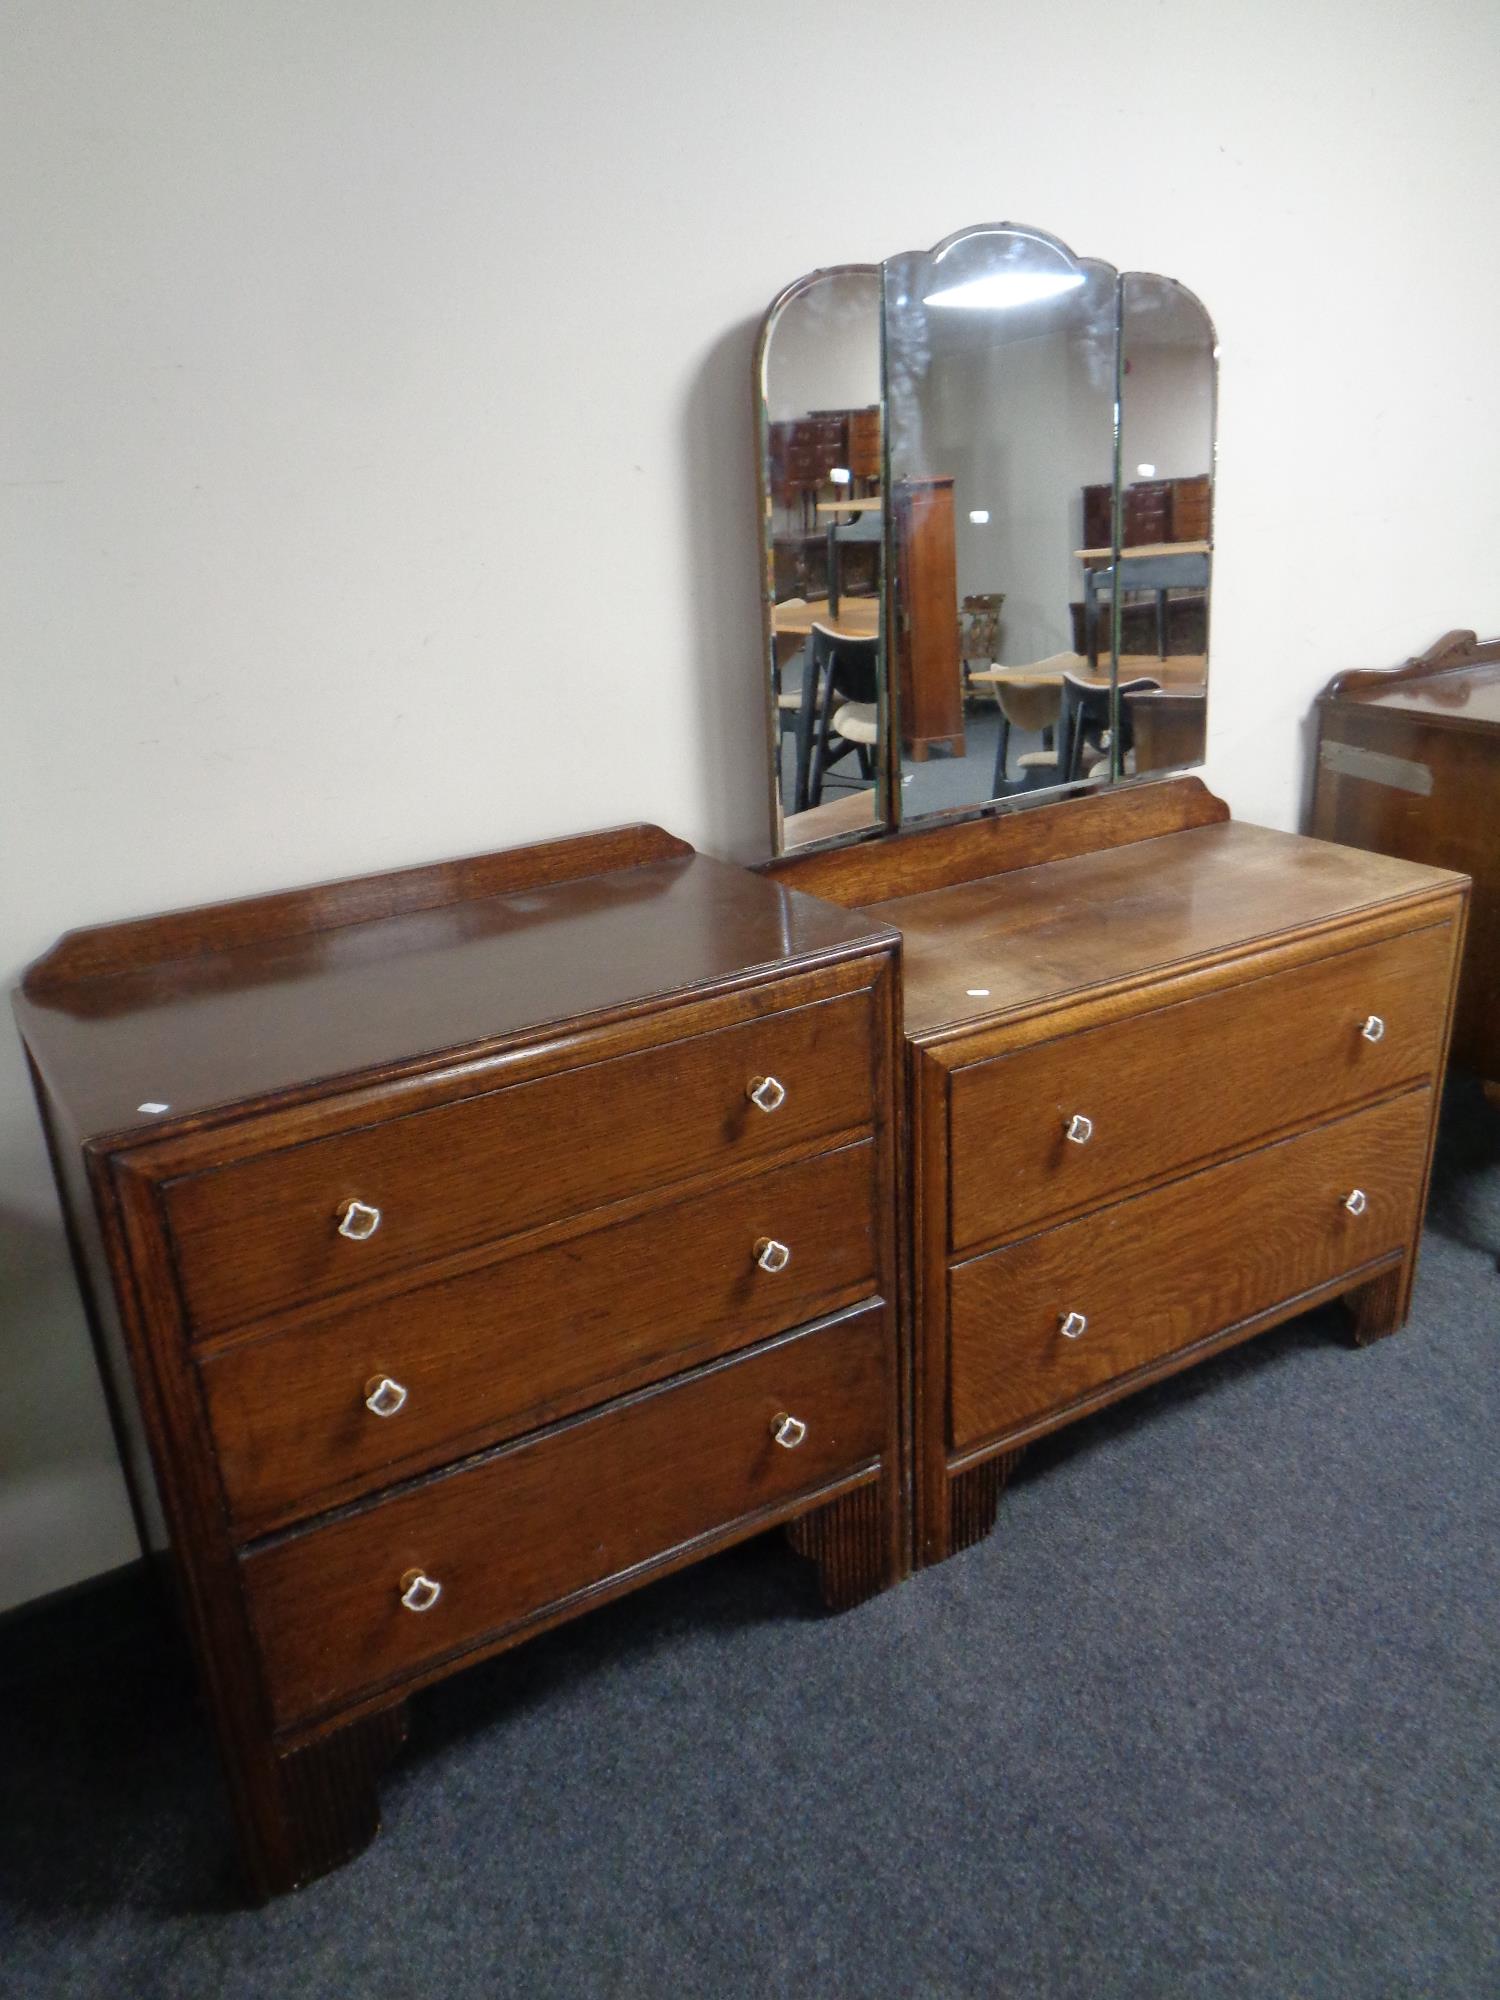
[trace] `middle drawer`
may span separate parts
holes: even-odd
[[[702,1195],[538,1247],[380,1301],[331,1312],[264,1338],[250,1339],[201,1359],[201,1374],[230,1514],[238,1532],[251,1532],[374,1488],[473,1439],[513,1434],[859,1301],[875,1283],[875,1145],[868,1140]]]

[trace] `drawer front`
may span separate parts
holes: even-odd
[[[453,1456],[465,1438],[489,1443],[503,1426],[514,1434],[770,1336],[867,1297],[876,1286],[875,1146],[870,1140],[736,1182],[728,1187],[371,1304],[330,1314],[265,1339],[246,1341],[204,1359],[201,1373],[231,1515],[240,1530],[317,1510],[321,1497],[371,1490],[418,1461]],[[776,1243],[790,1250],[790,1261],[779,1264]]]
[[[1452,926],[1441,924],[955,1071],[951,1084],[952,1162],[951,1250],[958,1252],[1031,1229],[1368,1098],[1432,1076],[1445,1020],[1452,950]],[[1066,1136],[1076,1114],[1092,1128],[1083,1144]],[[1380,1040],[1367,1040],[1361,1030],[1372,1015],[1381,1022]]]
[[[1408,1243],[1416,1228],[1433,1099],[1424,1088],[958,1266],[950,1272],[950,1441],[957,1451],[1000,1436],[1128,1373],[1332,1280]],[[1062,1331],[1070,1313],[1087,1322],[1071,1338]],[[1366,1197],[1357,1215],[1344,1204],[1356,1189]]]
[[[388,1120],[167,1183],[163,1196],[188,1317],[197,1332],[219,1330],[453,1252],[715,1168],[769,1161],[798,1145],[872,1125],[872,1000],[863,992]],[[340,1236],[340,1217],[351,1198],[379,1211],[379,1226],[363,1241]],[[749,1101],[749,1086],[766,1076],[779,1080],[785,1099],[769,1112]]]
[[[884,1310],[876,1307],[633,1399],[242,1559],[242,1572],[277,1724],[287,1726],[486,1641],[577,1594],[627,1575],[745,1517],[783,1506],[879,1456],[887,1433],[889,1372]],[[402,1604],[414,1572],[439,1584],[442,1595],[425,1611]],[[807,1426],[799,1444],[786,1448],[772,1434],[786,1415]]]

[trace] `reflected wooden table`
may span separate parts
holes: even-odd
[[[1119,550],[1121,591],[1148,590],[1155,591],[1158,657],[1167,658],[1167,593],[1173,588],[1206,588],[1209,582],[1211,545],[1206,540],[1136,545]],[[1099,659],[1098,636],[1099,595],[1112,582],[1114,550],[1104,547],[1075,550],[1075,557],[1084,564],[1085,639],[1090,661]]]
[[[828,599],[789,598],[773,606],[772,629],[778,641],[784,638],[806,639],[815,623],[844,636],[862,638],[876,636],[879,630],[880,598],[873,595],[868,597],[842,597],[836,614],[831,614]]]
[[[865,829],[876,824],[876,794],[872,788],[850,793],[799,813],[787,815],[783,822],[783,845],[787,849]]]

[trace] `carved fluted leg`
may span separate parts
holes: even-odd
[[[1344,1295],[1343,1302],[1349,1317],[1349,1331],[1354,1345],[1363,1347],[1400,1330],[1407,1317],[1406,1288],[1407,1265],[1403,1262],[1392,1270]]]
[[[379,1827],[379,1779],[407,1737],[406,1707],[398,1706],[346,1726],[286,1754],[269,1753],[260,1775],[263,1787],[254,1825],[248,1815],[241,1819],[240,1832],[252,1888],[262,1899],[297,1888],[344,1864],[371,1842]]]
[[[823,1601],[830,1610],[850,1609],[897,1581],[898,1559],[891,1530],[889,1503],[884,1481],[875,1481],[787,1524],[786,1535],[793,1550],[817,1564]]]
[[[1001,1454],[952,1477],[948,1489],[948,1543],[946,1554],[952,1555],[977,1543],[990,1533],[995,1525],[1001,1493],[1021,1462],[1025,1446]]]

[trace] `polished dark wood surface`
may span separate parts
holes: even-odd
[[[903,933],[905,1020],[909,1036],[943,1035],[1011,1008],[1060,1000],[1087,988],[1138,980],[1186,963],[1253,947],[1262,940],[1348,918],[1399,899],[1413,903],[1452,892],[1453,876],[1238,822],[1225,822],[1073,859],[1046,863],[1008,875],[1001,888],[986,880],[868,906],[870,913]]]
[[[509,1256],[392,1294],[372,1303],[291,1319],[273,1332],[227,1343],[201,1360],[202,1378],[228,1504],[237,1524],[252,1533],[334,1504],[384,1483],[766,1338],[877,1290],[876,1147],[866,1140],[727,1184],[694,1200],[664,1199],[641,1212],[538,1243],[535,1231],[514,1242]],[[365,1407],[367,1386],[392,1377],[407,1393],[396,1414],[384,1418]],[[786,1244],[792,1260],[775,1273],[757,1265],[757,1245],[768,1238]]]
[[[812,1139],[833,1140],[870,1125],[872,1001],[866,992],[839,1000],[772,1013],[748,1026],[709,1032],[690,1009],[674,1021],[675,1038],[659,1047],[383,1120],[366,1108],[354,1129],[166,1182],[163,1197],[191,1325],[199,1332],[227,1328],[299,1301],[327,1296],[419,1262],[701,1172],[768,1161]],[[380,1209],[380,1227],[367,1241],[347,1241],[334,1226],[350,1196]],[[750,1101],[749,1088],[768,1074],[782,1083],[786,1099],[769,1114]],[[801,995],[795,985],[777,995],[791,1004]]]
[[[433,902],[450,871],[423,869],[415,892],[407,872],[71,935],[29,971],[16,1005],[24,1036],[43,1075],[65,1078],[68,1102],[82,1137],[175,1128],[209,1109],[310,1093],[323,1079],[412,1073],[439,1052],[459,1056],[535,1030],[641,1010],[664,996],[712,990],[807,959],[867,950],[872,928],[795,892],[767,895],[765,883],[743,870],[693,854],[664,834],[668,857],[572,876],[548,849],[560,879],[538,885],[494,856],[454,866],[467,894]],[[381,915],[379,883],[393,880],[392,910]],[[609,838],[605,858],[636,844],[620,834]],[[517,882],[493,894],[473,893],[476,882]],[[229,943],[207,949],[221,916]],[[142,1117],[145,1102],[165,1103],[167,1114]]]
[[[692,852],[654,828],[75,934],[34,969],[18,1008],[99,1350],[133,1454],[143,1529],[170,1544],[253,1892],[275,1894],[337,1865],[375,1830],[379,1769],[402,1738],[401,1695],[414,1686],[745,1535],[789,1524],[831,1604],[846,1605],[894,1581],[909,1564],[910,1495],[901,1389],[910,1376],[895,1301],[895,934]],[[519,1462],[539,1572],[516,1546],[509,1499],[465,1528],[462,1642],[434,1648],[428,1615],[396,1607],[422,1646],[371,1665],[358,1619],[322,1602],[332,1574],[315,1562],[319,1666],[304,1684],[292,1635],[247,1594],[249,1578],[348,1521],[468,1517],[469,1505],[434,1496],[494,1491]],[[807,1437],[746,1468],[740,1420],[762,1426],[771,1383],[816,1402]],[[363,1243],[340,1240],[336,1221],[351,1197],[382,1207],[379,1230]],[[409,1406],[385,1420],[365,1408],[376,1378],[401,1368]],[[767,1112],[746,1093],[776,1063],[786,1097]],[[785,1270],[753,1263],[773,1235],[792,1251]],[[601,1481],[592,1530],[578,1504],[590,1476]],[[679,1436],[676,1410],[718,1442]],[[627,1487],[641,1509],[615,1518]]]
[[[1426,654],[1392,671],[1347,672],[1330,683],[1318,702],[1318,745],[1311,825],[1315,834],[1360,848],[1460,870],[1474,878],[1472,907],[1453,1043],[1454,1058],[1500,1089],[1500,750],[1500,640],[1480,644],[1472,631],[1450,633]]]
[[[306,1719],[459,1652],[548,1607],[671,1555],[700,1536],[874,1467],[885,1439],[885,1336],[878,1310],[780,1342],[549,1432],[313,1530],[245,1555],[244,1573],[275,1715],[282,1725]],[[402,1606],[402,1578],[415,1568],[440,1583],[443,1597],[426,1613]],[[787,1414],[806,1424],[806,1435],[793,1450],[777,1445],[774,1433]]]
[[[766,878],[848,908],[862,908],[1079,856],[1229,820],[1228,808],[1195,777],[1087,794],[1058,806],[1003,809],[961,824],[929,827],[853,847],[780,857],[761,869]]]
[[[1091,1391],[1126,1378],[1137,1368],[1404,1249],[1412,1233],[1432,1115],[1431,1091],[1422,1089],[1241,1157],[954,1267],[951,1280],[952,1387],[949,1443],[958,1452],[1010,1435],[1045,1416],[1059,1418]],[[1075,1339],[1061,1330],[1070,1311],[1087,1321]],[[1368,1204],[1356,1217],[1344,1201],[1357,1188]]]
[[[1163,1007],[1134,1012],[1098,1027],[1060,1033],[955,1069],[951,1085],[952,1173],[950,1240],[955,1252],[1002,1240],[1305,1124],[1308,1119],[1380,1096],[1434,1073],[1443,1029],[1454,948],[1452,922],[1418,929]],[[1075,1111],[1088,1116],[1092,1132],[1084,1145],[1068,1140],[1067,1127]],[[1372,1015],[1381,1021],[1381,1038],[1372,1044],[1361,1031]]]

